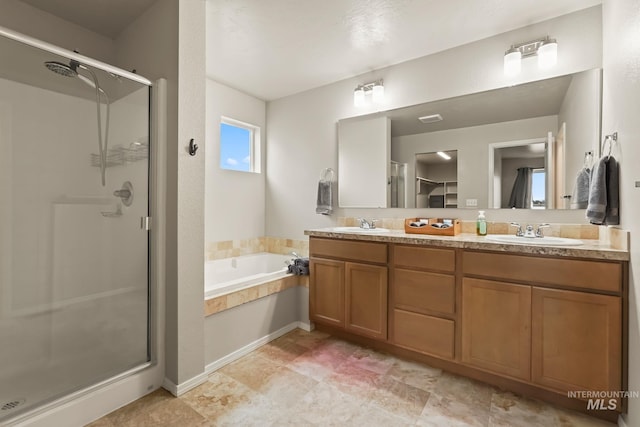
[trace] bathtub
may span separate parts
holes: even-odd
[[[208,299],[279,279],[288,275],[285,261],[293,259],[291,255],[282,255],[262,252],[254,254],[209,261],[205,261],[205,299]]]

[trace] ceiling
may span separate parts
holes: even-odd
[[[132,22],[153,4],[157,0],[22,0],[23,2],[109,38],[114,39]]]
[[[377,69],[427,55],[599,4],[601,0],[326,0],[320,2],[308,0],[207,0],[207,73],[211,78],[265,100],[271,100],[321,86]]]
[[[326,0],[320,2],[311,0],[206,0],[207,75],[220,82],[265,100],[272,100],[328,84],[374,70],[444,50],[602,3],[602,0]],[[110,38],[114,38],[156,1],[154,0],[21,0],[26,3]]]

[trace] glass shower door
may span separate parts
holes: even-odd
[[[0,36],[0,51],[12,60],[0,63],[0,422],[144,364],[150,360],[148,332],[149,306],[148,263],[148,231],[141,226],[141,218],[148,217],[149,131],[149,86]]]

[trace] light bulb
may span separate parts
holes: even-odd
[[[383,104],[385,99],[384,90],[384,86],[380,83],[378,83],[372,87],[372,99],[373,103],[378,104]]]
[[[547,69],[553,67],[557,62],[557,42],[553,39],[545,41],[537,50],[538,60],[538,65],[540,69]]]
[[[363,87],[358,87],[354,92],[354,106],[359,107],[361,107],[365,105],[365,92]]]
[[[509,77],[515,76],[519,74],[521,70],[521,62],[522,54],[518,49],[512,48],[506,52],[504,58],[504,74]]]

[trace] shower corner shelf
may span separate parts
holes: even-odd
[[[106,167],[122,166],[134,162],[148,159],[149,155],[149,148],[148,144],[142,143],[133,143],[136,144],[134,148],[131,147],[127,148],[119,145],[112,148],[108,149],[106,157]],[[90,156],[90,164],[94,167],[100,167],[101,163],[99,154],[92,153]]]

